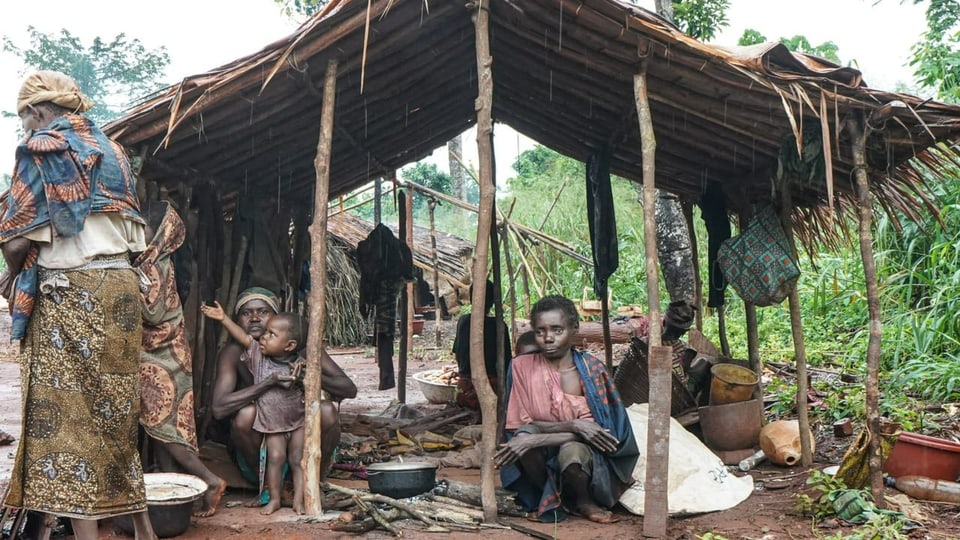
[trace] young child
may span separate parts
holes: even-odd
[[[256,402],[257,414],[253,428],[263,434],[267,452],[265,483],[271,499],[261,510],[261,515],[273,514],[280,506],[282,485],[282,470],[285,463],[289,465],[294,484],[293,510],[300,515],[304,513],[303,487],[304,479],[301,461],[304,443],[304,392],[302,386],[296,382],[302,366],[299,353],[305,345],[304,326],[299,315],[294,313],[280,313],[269,318],[259,341],[254,339],[226,315],[218,302],[214,306],[202,305],[201,310],[206,317],[221,322],[235,340],[246,348],[242,360],[253,375],[255,384],[268,379],[275,382],[275,386],[261,395]]]
[[[537,343],[535,332],[531,330],[521,334],[517,339],[515,346],[515,350],[514,357],[539,352],[540,348]]]

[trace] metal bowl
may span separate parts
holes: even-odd
[[[372,464],[367,466],[367,478],[370,491],[379,494],[394,498],[404,498],[416,496],[432,490],[435,486],[435,479],[437,466],[430,463],[420,462],[389,462]]]
[[[418,382],[421,390],[428,402],[436,404],[444,404],[454,401],[457,389],[457,385],[447,385],[438,383],[425,379],[424,376],[429,373],[442,372],[441,368],[413,374],[413,378]]]
[[[194,502],[202,496],[208,487],[203,480],[193,475],[174,473],[145,473],[144,480],[146,491],[148,514],[156,535],[162,538],[177,536],[186,531],[190,523]],[[118,527],[128,534],[134,534],[133,518],[128,514],[113,518]]]

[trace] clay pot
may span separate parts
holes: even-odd
[[[748,449],[753,453],[753,449],[757,442],[761,427],[763,416],[763,403],[758,399],[722,405],[703,406],[699,408],[699,418],[705,444],[713,451],[730,451]]]
[[[797,463],[801,457],[801,446],[799,424],[797,420],[779,420],[768,424],[761,429],[759,437],[760,446],[770,461],[775,464],[791,466]],[[815,445],[812,434],[808,434],[812,453]]]

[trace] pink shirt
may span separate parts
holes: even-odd
[[[577,396],[563,393],[560,373],[540,352],[516,357],[511,364],[512,385],[509,397],[506,418],[506,429],[515,429],[523,425],[538,421],[547,422],[559,422],[577,419],[593,419],[584,396]]]

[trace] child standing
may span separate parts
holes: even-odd
[[[242,328],[225,315],[219,303],[214,302],[214,306],[202,305],[201,310],[206,317],[221,322],[235,340],[247,349],[241,359],[253,375],[255,384],[268,379],[275,382],[275,386],[263,393],[256,401],[257,413],[253,428],[263,434],[267,452],[265,483],[271,499],[261,510],[261,514],[268,515],[280,508],[282,482],[282,469],[285,463],[289,465],[294,484],[293,510],[299,514],[304,514],[303,488],[304,478],[301,463],[304,441],[304,392],[302,386],[296,383],[297,375],[302,372],[299,353],[305,345],[301,316],[294,313],[280,313],[271,317],[265,325],[264,332],[259,341],[246,334]]]

